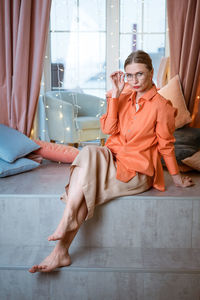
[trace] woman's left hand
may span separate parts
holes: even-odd
[[[175,185],[181,187],[189,187],[194,185],[194,182],[191,180],[193,179],[188,176],[183,176],[179,173],[180,174],[172,175],[173,180]]]

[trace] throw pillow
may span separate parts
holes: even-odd
[[[25,158],[20,158],[15,161],[16,162],[10,163],[0,159],[0,178],[8,176],[17,174],[31,170],[39,166],[40,164],[32,160]]]
[[[38,145],[24,134],[14,129],[2,124],[0,124],[0,159],[11,163],[16,160],[16,159],[24,156],[35,150],[39,149],[41,147]]]
[[[182,162],[180,161],[192,155],[200,149],[200,128],[183,127],[174,131],[174,136],[176,140],[174,145],[175,147],[175,152],[176,158],[179,164]]]
[[[171,79],[168,83],[168,84],[161,88],[158,92],[160,94],[165,98],[171,101],[174,107],[178,109],[178,111],[177,115],[175,119],[175,124],[176,128],[180,128],[189,123],[192,121],[190,114],[190,113],[187,109],[183,93],[182,92],[180,81],[178,75],[177,75]]]
[[[200,151],[197,151],[196,153],[191,156],[186,158],[182,160],[183,163],[192,168],[196,170],[200,171]]]
[[[182,163],[180,164],[178,164],[179,170],[182,174],[183,173],[189,172],[193,170],[194,169]]]
[[[196,151],[199,149],[200,149],[200,128],[184,127],[182,128],[178,128],[180,129],[175,130],[174,134],[175,140],[176,138],[175,145],[186,145],[190,146],[195,147]]]
[[[190,156],[194,154],[198,149],[194,147],[186,145],[175,145],[175,155],[178,163],[181,163],[182,159],[186,159],[185,158]]]
[[[46,159],[53,160],[51,161],[56,161],[66,163],[72,163],[76,156],[78,155],[79,151],[77,148],[70,146],[53,143],[48,142],[44,141],[36,140],[35,141],[41,148],[38,150],[33,152],[39,155]]]

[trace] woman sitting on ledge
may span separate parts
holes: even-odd
[[[161,156],[162,156],[176,186],[183,187],[187,187],[193,185],[191,178],[180,175],[174,152],[174,140],[173,133],[175,129],[175,122],[176,110],[169,101],[158,94],[155,86],[152,81],[153,75],[152,61],[149,55],[143,51],[137,51],[130,54],[126,60],[124,66],[125,74],[121,71],[113,72],[110,77],[112,82],[112,90],[108,98],[107,112],[101,118],[101,126],[104,133],[110,135],[104,147],[94,146],[87,146],[82,149],[72,164],[69,183],[66,187],[66,192],[63,197],[66,202],[66,206],[61,220],[56,230],[48,239],[50,241],[58,241],[52,253],[42,262],[29,269],[30,273],[41,272],[49,272],[58,267],[68,266],[71,262],[68,250],[78,230],[83,222],[93,216],[95,206],[105,203],[114,198],[129,195],[134,195],[145,191],[153,187],[161,191],[165,190],[163,171],[161,163]],[[125,76],[128,83],[125,84]]]

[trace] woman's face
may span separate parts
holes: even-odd
[[[148,70],[145,64],[139,63],[133,63],[126,66],[125,71],[127,81],[129,84],[136,92],[143,93],[149,90],[152,86],[153,70],[151,71]]]

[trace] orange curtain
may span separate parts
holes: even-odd
[[[0,76],[0,122],[16,129],[29,136],[30,136],[38,101],[45,49],[48,31],[49,20],[50,14],[51,0],[0,0],[0,63],[1,67]]]
[[[193,126],[195,123],[195,127],[200,127],[200,111],[199,113],[196,111],[199,103],[197,96],[197,89],[199,84],[200,64],[200,0],[167,0],[168,21],[169,29],[170,53],[170,65],[171,77],[176,76],[174,75],[179,74],[187,106],[189,110],[193,117]]]

